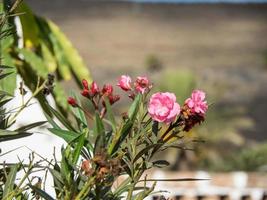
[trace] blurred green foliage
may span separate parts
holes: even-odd
[[[160,74],[161,78],[157,82],[158,87],[160,91],[169,91],[174,93],[177,97],[177,101],[182,105],[185,99],[189,97],[190,96],[193,89],[195,88],[196,84],[195,78],[194,74],[190,71],[186,70],[167,70]]]
[[[14,66],[16,68],[9,69],[14,73],[4,81],[1,81],[0,87],[5,91],[7,91],[12,94],[16,87],[16,78],[18,73],[21,76],[26,86],[32,91],[34,90],[37,82],[37,77],[40,77],[44,81],[49,73],[56,75],[56,80],[55,88],[52,94],[55,100],[57,107],[62,110],[66,110],[67,106],[65,93],[61,85],[62,82],[70,81],[73,77],[76,82],[79,86],[78,80],[87,79],[90,83],[91,79],[90,74],[84,62],[74,47],[58,26],[51,21],[43,18],[34,14],[30,8],[24,2],[19,4],[19,6],[10,13],[10,9],[12,5],[9,0],[4,0],[3,3],[0,3],[2,16],[8,16],[8,21],[4,28],[13,30],[12,36],[1,39],[1,65]],[[45,99],[40,95],[37,97],[43,108],[46,108]],[[13,16],[14,13],[19,13],[19,15]]]

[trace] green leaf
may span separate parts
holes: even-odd
[[[138,153],[135,157],[133,161],[134,162],[135,162],[145,154],[149,152],[149,151],[155,147],[160,146],[158,145],[162,145],[159,143],[155,143],[157,144],[152,144],[148,146],[147,146]]]
[[[44,112],[45,115],[47,120],[48,120],[49,124],[52,125],[53,128],[56,129],[60,129],[60,128],[57,124],[49,115],[50,114],[48,114]]]
[[[50,50],[44,42],[41,42],[41,50],[43,58],[43,61],[47,67],[49,73],[54,72],[57,68],[57,64],[55,58]]]
[[[53,95],[57,104],[58,105],[64,109],[67,110],[68,106],[69,106],[67,102],[67,98],[66,94],[64,90],[60,84],[59,82],[56,82],[55,86],[53,90]]]
[[[125,155],[124,157],[122,157],[123,162],[125,163],[124,168],[124,169],[128,175],[132,178],[133,178],[133,174],[134,176],[133,171],[133,166],[132,168],[133,165],[130,161]]]
[[[54,109],[54,108],[49,105],[48,106],[48,107],[51,112],[64,126],[69,130],[75,131],[75,128],[72,127],[70,122],[59,112]]]
[[[33,185],[29,185],[30,188],[39,195],[46,200],[54,200],[50,195],[41,189]]]
[[[73,158],[72,162],[75,166],[76,165],[78,160],[81,153],[81,151],[83,147],[85,140],[85,133],[84,133],[79,136],[77,145],[73,145],[75,146],[73,154]]]
[[[53,35],[54,36],[55,36],[62,48],[64,53],[64,55],[70,65],[71,68],[77,78],[78,79],[82,79],[91,80],[91,77],[89,71],[86,66],[84,62],[76,50],[71,43],[64,34],[65,33],[61,32],[57,25],[53,23],[54,22],[48,20],[47,22],[48,22],[50,28]]]
[[[162,168],[170,165],[170,163],[168,161],[164,160],[156,160],[158,161],[154,161],[152,162],[155,167]]]
[[[39,122],[34,123],[24,126],[23,126],[15,130],[16,131],[26,131],[36,127],[39,127],[45,124],[46,123],[48,122],[46,121],[41,121]]]
[[[0,74],[0,79],[3,79],[11,74],[12,74],[12,72],[8,72],[10,73]]]
[[[9,99],[2,100],[2,102],[0,99],[0,107],[2,107],[3,106],[11,100],[13,100],[9,98]]]
[[[7,199],[11,191],[13,191],[15,182],[15,180],[18,168],[20,167],[18,166],[20,165],[16,164],[12,166],[9,173],[8,172],[8,176],[4,187],[3,195],[3,199]],[[11,198],[9,197],[11,200],[12,198],[11,196]]]
[[[21,138],[29,136],[33,134],[34,133],[23,132],[17,131],[1,130],[0,128],[0,142],[12,140]]]
[[[64,186],[64,181],[62,177],[60,172],[60,168],[58,164],[55,164],[53,169],[49,168],[49,170],[52,176],[53,176],[54,186],[56,194],[57,195],[59,195],[60,191]]]
[[[22,49],[17,49],[17,52],[23,55],[24,58],[26,62],[30,65],[32,69],[36,72],[37,76],[39,76],[43,78],[46,78],[47,74],[49,73],[47,68],[41,57],[40,57],[35,53],[28,49],[24,49],[26,48]]]
[[[130,132],[136,118],[136,116],[138,112],[141,100],[141,96],[140,94],[136,96],[134,101],[130,107],[128,113],[128,117],[129,117],[125,123],[123,125],[121,129],[117,132],[116,133],[112,142],[108,150],[109,154],[113,154],[120,146]]]
[[[95,116],[94,134],[96,137],[96,139],[94,151],[95,153],[100,151],[100,150],[104,148],[105,144],[105,131],[103,123],[98,113],[96,113]]]
[[[106,98],[104,99],[107,111],[107,114],[108,118],[111,123],[112,128],[113,132],[116,132],[116,123],[115,118],[113,114],[111,106],[108,100]]]
[[[128,184],[130,184],[132,180],[131,177],[127,177],[117,188],[115,188],[114,194],[116,195],[114,196],[119,196],[126,191],[127,191],[129,186],[131,186]]]
[[[11,36],[7,37],[6,37],[0,40],[0,46],[1,44],[0,48],[0,52],[2,52],[1,56],[3,53],[7,53],[8,52],[10,47],[13,43],[14,42],[14,38]]]
[[[21,3],[16,10],[17,13],[26,13],[24,14],[19,16],[22,27],[23,35],[24,42],[26,47],[33,47],[31,46],[37,47],[39,43],[39,29],[36,21],[32,11],[31,10],[26,4],[27,3]]]
[[[141,100],[141,94],[139,94],[135,97],[134,101],[130,107],[128,112],[128,116],[130,120],[134,120],[135,119],[138,112]]]
[[[80,134],[73,131],[59,129],[53,128],[49,128],[48,130],[54,134],[65,140],[68,144],[69,143],[74,140],[80,136]]]
[[[55,55],[56,61],[57,59],[58,68],[57,68],[59,73],[64,80],[70,80],[71,78],[71,73],[68,62],[67,61],[64,55],[64,51],[58,42],[55,37],[55,35],[51,34],[50,37],[51,41],[53,45],[53,50]]]
[[[16,89],[16,83],[17,69],[14,67],[13,66],[15,66],[15,62],[13,58],[11,57],[9,53],[2,53],[4,54],[0,57],[1,63],[5,66],[12,66],[11,68],[5,68],[4,70],[5,74],[1,74],[0,77],[1,75],[0,79],[2,79],[0,82],[0,89],[1,89],[11,94],[13,94],[15,89]]]
[[[87,128],[88,126],[87,120],[84,112],[82,109],[72,107],[72,110],[76,117],[79,121],[80,122],[83,124],[83,128]],[[81,103],[79,99],[75,93],[73,92],[72,91],[70,96],[76,97],[75,98],[80,106],[81,104]]]
[[[4,65],[0,65],[0,69],[12,69],[13,67],[8,66]]]
[[[64,181],[64,185],[66,185],[66,187],[70,187],[71,181],[72,181],[71,174],[73,171],[73,169],[71,165],[70,164],[69,159],[71,151],[71,147],[68,145],[64,150],[63,147],[61,151],[62,153],[61,166],[60,171],[62,175],[62,177]]]
[[[152,131],[155,136],[159,135],[158,134],[159,128],[159,123],[157,121],[153,121],[152,126]]]

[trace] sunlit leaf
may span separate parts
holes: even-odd
[[[14,165],[10,168],[10,172],[8,174],[4,188],[3,195],[3,199],[7,199],[11,191],[13,191],[14,186],[15,182],[15,180],[18,168],[20,167],[18,166],[20,165],[16,164]]]
[[[43,41],[41,44],[41,50],[43,58],[43,62],[44,62],[47,68],[49,73],[55,72],[56,68],[57,68],[57,64],[55,59],[52,53],[45,43]]]
[[[85,135],[84,133],[80,135],[78,139],[78,143],[74,145],[75,149],[74,147],[73,158],[72,162],[75,166],[76,165],[81,153],[85,140]]]
[[[52,128],[47,129],[54,134],[58,136],[63,139],[68,143],[72,141],[78,137],[79,137],[79,134],[73,131],[58,129]]]
[[[37,47],[39,43],[39,37],[38,39],[39,33],[39,29],[36,22],[34,15],[30,8],[25,4],[27,3],[21,3],[17,9],[16,10],[17,13],[26,13],[24,14],[19,16],[21,24],[22,24],[23,37],[24,41],[26,47],[33,47],[31,46]]]
[[[61,32],[57,25],[56,25],[51,21],[48,20],[49,28],[50,26],[51,31],[58,41],[62,48],[64,52],[64,54],[68,61],[72,70],[77,78],[78,79],[85,79],[89,81],[91,80],[91,77],[89,71],[86,66],[84,62],[76,50],[71,43],[64,34],[65,33]]]
[[[40,57],[35,53],[28,49],[24,49],[26,48],[22,49],[17,49],[17,52],[23,55],[23,56],[25,60],[31,67],[36,73],[38,77],[39,76],[45,78],[46,78],[47,74],[48,74],[48,70],[46,66],[41,57]]]

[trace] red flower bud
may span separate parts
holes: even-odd
[[[112,95],[113,90],[113,86],[109,84],[105,84],[103,87],[102,91],[103,95],[109,96]]]
[[[77,107],[78,106],[77,102],[73,97],[69,97],[67,101],[69,105],[71,105],[73,107]]]
[[[81,92],[82,97],[83,96],[86,97],[90,97],[90,93],[89,90],[85,89]]]
[[[97,84],[95,84],[97,83],[93,81],[90,88],[90,94],[94,96],[99,93],[99,89]]]
[[[87,80],[83,79],[82,82],[82,86],[83,84],[84,89],[89,90],[88,84]]]
[[[111,105],[120,100],[120,96],[118,95],[111,95],[107,98],[109,98],[110,105]]]

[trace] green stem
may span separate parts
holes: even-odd
[[[16,119],[19,114],[24,110],[35,96],[43,89],[46,83],[46,80],[39,88],[38,85],[40,84],[37,84],[37,87],[35,91],[34,91],[32,96],[25,102],[25,105],[24,103],[11,119],[9,124],[11,125]]]
[[[90,177],[92,178],[89,178],[83,188],[78,194],[75,198],[75,200],[78,200],[82,199],[87,195],[90,190],[89,190],[93,181],[94,181],[94,177]]]
[[[135,184],[133,183],[132,187],[130,187],[130,189],[127,195],[127,199],[125,200],[131,200],[134,188]]]

